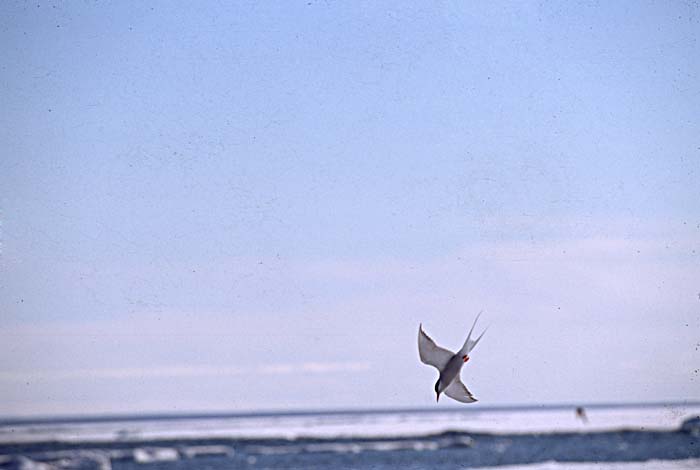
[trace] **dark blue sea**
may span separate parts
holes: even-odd
[[[206,469],[467,469],[471,468],[526,469],[630,470],[635,469],[700,469],[700,404],[668,404],[648,406],[588,406],[577,411],[575,406],[487,408],[483,407],[439,408],[428,410],[393,410],[182,415],[128,416],[3,419],[0,423],[0,469],[101,469],[105,470]]]

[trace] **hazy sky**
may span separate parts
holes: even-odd
[[[434,406],[434,394],[435,370],[418,362],[416,338],[419,322],[438,343],[451,348],[460,346],[477,312],[484,309],[479,329],[491,325],[463,372],[464,381],[483,405],[700,399],[700,5],[696,2],[483,2],[113,2],[3,2],[0,6],[0,143],[0,415],[20,414]]]

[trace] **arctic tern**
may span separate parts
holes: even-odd
[[[435,385],[436,401],[439,401],[440,394],[444,392],[449,397],[457,401],[468,403],[476,402],[477,400],[462,382],[460,378],[460,372],[463,365],[470,359],[469,354],[474,348],[483,336],[486,330],[474,340],[470,338],[480,315],[478,314],[464,344],[458,352],[454,353],[437,345],[422,329],[422,323],[419,327],[418,342],[420,361],[438,369],[440,375]]]

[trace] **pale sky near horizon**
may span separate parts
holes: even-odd
[[[311,409],[457,405],[446,400],[434,405],[435,370],[418,362],[416,339],[418,323],[443,347],[459,348],[477,312],[484,310],[476,331],[491,325],[461,376],[483,405],[700,400],[700,7],[697,2],[302,2],[115,2],[5,2],[0,5],[0,142],[0,415]]]

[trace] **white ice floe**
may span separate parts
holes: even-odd
[[[160,439],[249,438],[284,438],[293,439],[303,437],[331,438],[338,437],[394,437],[417,436],[452,431],[504,434],[509,433],[595,432],[625,429],[632,430],[677,430],[685,419],[700,415],[700,405],[670,405],[649,407],[590,407],[586,409],[588,422],[576,418],[575,408],[537,409],[509,409],[493,410],[474,408],[467,410],[454,409],[435,412],[420,412],[405,411],[374,413],[336,413],[219,417],[145,420],[141,421],[112,421],[65,423],[25,424],[17,423],[0,425],[0,443],[20,443],[54,441],[71,442],[93,441],[100,442],[127,441],[138,442]]]

